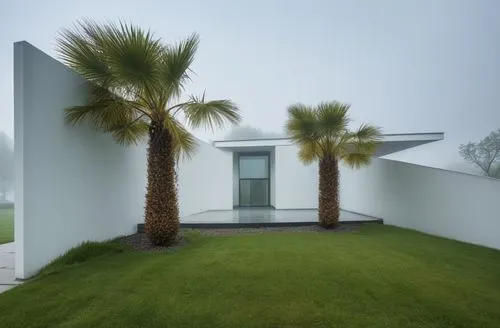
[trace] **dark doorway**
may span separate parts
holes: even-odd
[[[270,160],[269,153],[253,153],[251,154],[240,154],[238,159],[239,171],[239,206],[270,206]]]

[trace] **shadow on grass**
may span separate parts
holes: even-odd
[[[99,242],[85,242],[71,249],[51,262],[46,267],[42,268],[36,278],[38,278],[58,273],[66,269],[76,266],[93,259],[112,255],[125,252],[131,250],[127,246],[119,243],[118,241],[112,240],[113,241]]]
[[[35,279],[56,274],[71,268],[79,266],[87,262],[95,260],[95,259],[114,256],[121,253],[134,252],[134,249],[129,245],[124,244],[119,240],[123,237],[119,237],[114,239],[102,242],[84,242],[68,251],[55,259],[43,268],[39,272]],[[183,237],[185,244],[180,248],[191,247],[203,238],[199,232],[193,231],[184,232]],[[178,251],[178,247],[174,247],[172,251]]]

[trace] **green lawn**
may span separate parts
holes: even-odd
[[[114,252],[121,247],[115,246],[107,253],[80,263],[66,264],[60,263],[81,261],[84,254],[99,254],[107,245],[96,246],[89,252],[75,253],[48,269],[34,280],[0,295],[0,316],[3,327],[267,327],[477,327],[498,327],[500,323],[500,252],[383,225],[368,225],[358,232],[340,233],[271,233],[216,237],[191,236],[190,245],[170,253],[148,254],[128,251]]]
[[[4,209],[0,208],[0,244],[1,244],[13,241],[14,237],[14,225],[13,221],[14,217],[13,213],[13,209]]]

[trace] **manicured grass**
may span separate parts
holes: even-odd
[[[36,279],[0,295],[0,316],[3,327],[286,327],[497,327],[500,322],[500,252],[386,226],[370,225],[358,232],[342,233],[272,233],[217,237],[191,236],[190,245],[169,253],[149,254],[132,252],[109,243],[89,251],[81,251],[55,263]]]
[[[14,240],[14,215],[13,210],[12,208],[8,209],[4,209],[0,208],[0,244],[10,242]]]

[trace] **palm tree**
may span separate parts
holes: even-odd
[[[287,131],[291,138],[299,147],[298,156],[304,163],[308,164],[314,161],[319,161],[319,224],[325,228],[333,228],[338,224],[340,210],[339,201],[339,161],[343,161],[353,168],[359,168],[364,165],[368,165],[372,156],[375,152],[381,135],[380,128],[364,124],[356,131],[352,132],[348,130],[349,119],[348,115],[349,105],[334,101],[321,103],[315,107],[311,107],[300,104],[291,105],[288,109],[288,120],[286,126]]]
[[[168,245],[174,241],[179,229],[179,216],[175,166],[181,156],[190,156],[195,150],[197,143],[192,134],[186,129],[185,124],[192,128],[204,127],[213,128],[221,127],[226,123],[236,123],[240,121],[240,114],[235,104],[229,100],[206,100],[204,96],[189,96],[185,102],[179,100],[190,77],[192,63],[199,43],[199,36],[195,33],[173,45],[163,43],[150,32],[127,23],[98,24],[89,20],[78,21],[73,29],[63,29],[57,40],[57,50],[62,61],[90,82],[88,104],[66,109],[66,120],[73,125],[87,120],[97,129],[110,134],[120,143],[126,145],[135,144],[144,139],[148,138],[147,171],[147,187],[145,213],[145,230],[152,242],[157,245]]]

